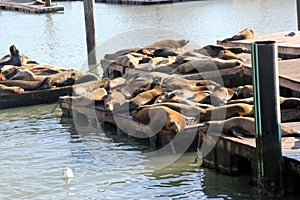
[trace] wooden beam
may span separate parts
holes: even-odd
[[[85,21],[86,35],[87,50],[88,56],[88,61],[89,69],[91,72],[95,72],[97,64],[97,58],[96,39],[95,19],[94,13],[95,1],[96,0],[83,0],[84,6]]]

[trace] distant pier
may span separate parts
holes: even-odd
[[[31,13],[48,13],[60,11],[64,11],[64,6],[61,5],[57,3],[52,3],[52,5],[51,6],[47,6],[46,7],[45,2],[40,1],[26,0],[0,0],[0,8],[4,10],[10,10],[22,12]]]

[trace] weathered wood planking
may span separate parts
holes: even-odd
[[[300,91],[300,59],[290,59],[288,60],[282,60],[278,62],[278,64],[279,82],[280,86],[288,88],[295,91]],[[251,54],[241,54],[240,57],[246,59],[244,63],[244,67],[243,71],[245,75],[252,76],[252,71]]]
[[[278,44],[278,53],[280,54],[293,55],[300,55],[300,31],[295,31],[295,36],[284,36],[291,32],[292,31],[287,31],[285,32],[281,32],[266,34],[261,35],[257,35],[252,39],[234,41],[230,41],[223,43],[219,40],[218,39],[217,44],[219,44],[230,47],[245,47],[249,49],[250,51],[251,47],[251,43],[255,42],[256,41],[264,41],[269,40],[276,41]]]
[[[73,90],[71,86],[67,86],[65,87],[61,87],[42,90],[29,91],[25,91],[25,92],[20,94],[0,95],[0,109],[10,108],[17,107],[34,105],[39,104],[53,103],[58,101],[59,96],[71,95]]]
[[[2,9],[9,10],[13,10],[22,12],[37,13],[47,13],[60,11],[64,11],[64,6],[61,5],[57,3],[52,3],[52,6],[48,7],[47,5],[46,7],[44,3],[39,4],[35,4],[35,1],[31,0],[1,0],[0,3],[0,8]]]

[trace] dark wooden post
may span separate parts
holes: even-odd
[[[297,7],[296,13],[297,11],[296,15],[297,13],[297,23],[298,27],[297,27],[299,31],[300,29],[300,0],[296,0],[296,5],[297,3],[296,7]]]
[[[52,6],[52,0],[45,0],[45,6],[49,6],[48,7]]]
[[[86,35],[87,50],[88,56],[88,63],[90,71],[93,72],[98,71],[96,70],[97,60],[97,55],[96,42],[96,38],[95,19],[94,14],[95,0],[83,0],[84,6],[85,19]]]
[[[261,199],[277,199],[283,196],[284,193],[283,188],[283,179],[282,175],[283,165],[281,142],[281,130],[280,126],[281,120],[280,114],[279,91],[278,62],[278,51],[277,44],[273,41],[261,41],[252,43],[252,60],[253,78],[254,94],[255,116],[256,143],[256,147],[258,166],[258,193]]]

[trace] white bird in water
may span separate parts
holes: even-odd
[[[71,169],[67,167],[63,168],[62,169],[63,173],[62,177],[65,178],[73,178],[74,177],[74,173],[73,173],[72,169]]]

